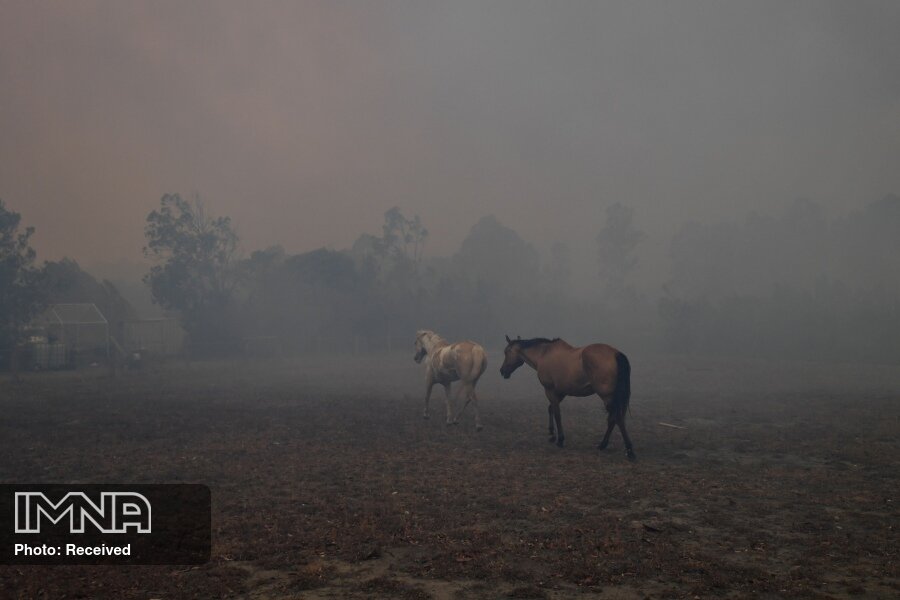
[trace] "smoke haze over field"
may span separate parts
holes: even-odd
[[[49,6],[3,2],[0,23],[0,132],[0,198],[38,232],[30,239],[41,260],[75,259],[45,271],[72,289],[56,298],[118,306],[143,316],[177,314],[195,348],[240,347],[249,339],[279,338],[289,350],[362,335],[389,349],[393,339],[422,327],[498,342],[505,332],[615,341],[631,348],[813,358],[900,359],[900,168],[900,5],[894,2],[451,2],[267,2],[260,5],[228,2],[79,2]],[[196,193],[205,201],[205,212],[189,201]],[[156,260],[150,265],[141,251],[146,244]]]
[[[6,539],[10,566],[0,566],[0,597],[155,597],[531,598],[572,597],[893,597],[898,587],[900,445],[900,0],[0,0],[0,484],[0,523],[16,520],[14,491],[34,482],[69,482],[40,498],[42,533]],[[135,550],[153,565],[119,569],[107,551],[124,549],[101,497],[65,499],[90,480],[128,491],[132,483],[165,483],[175,496],[151,495],[155,533],[183,520],[175,484],[201,485],[214,528],[207,561],[187,569]],[[77,544],[78,569],[52,569],[54,541],[105,540],[102,557]],[[100,531],[64,538],[80,509]]]
[[[492,213],[544,252],[557,240],[591,255],[606,206],[617,201],[634,208],[637,225],[650,235],[639,251],[644,277],[656,278],[673,233],[685,220],[740,219],[751,209],[773,212],[796,197],[811,197],[837,218],[900,189],[900,39],[896,34],[900,5],[894,2],[679,2],[490,2],[324,2],[247,4],[242,2],[87,2],[48,4],[2,2],[0,25],[0,196],[39,231],[33,241],[43,260],[69,255],[85,264],[141,261],[143,220],[164,192],[200,193],[218,213],[232,216],[246,252],[280,242],[289,252],[349,247],[360,232],[378,230],[383,212],[392,205],[421,216],[431,233],[425,255],[449,255],[479,218]]]

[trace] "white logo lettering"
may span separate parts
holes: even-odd
[[[151,510],[150,503],[144,495],[134,492],[101,492],[98,506],[84,492],[70,492],[54,503],[43,492],[15,492],[15,533],[40,533],[42,521],[47,520],[56,525],[68,515],[69,533],[85,533],[86,522],[100,533],[127,533],[131,531],[139,533],[151,533]]]

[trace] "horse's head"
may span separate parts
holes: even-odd
[[[506,335],[507,346],[504,351],[504,361],[500,369],[500,373],[505,379],[509,379],[512,373],[525,363],[519,343],[520,339],[512,340]]]
[[[428,332],[424,330],[419,330],[416,335],[414,361],[417,363],[421,363],[421,362],[427,354],[427,349],[424,343],[424,339]]]

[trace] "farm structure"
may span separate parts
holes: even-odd
[[[120,328],[115,335],[116,339],[121,341],[121,347],[128,353],[138,353],[161,357],[171,356],[179,354],[184,347],[185,333],[175,318],[164,317],[158,318],[131,320],[121,323]]]
[[[66,303],[49,305],[34,321],[32,327],[34,331],[29,344],[31,368],[60,368],[85,364],[107,359],[109,355],[109,345],[110,335],[109,322],[94,303]]]

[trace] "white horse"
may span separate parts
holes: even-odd
[[[471,401],[474,405],[476,430],[480,431],[482,427],[475,388],[477,382],[487,367],[486,353],[481,345],[471,341],[464,341],[450,344],[443,338],[431,330],[418,330],[416,335],[414,360],[420,364],[427,355],[426,368],[426,390],[423,417],[429,419],[429,402],[433,385],[437,383],[443,385],[446,395],[446,424],[457,424],[460,414]],[[466,401],[457,414],[452,416],[450,387],[453,381],[461,381],[466,394]]]

